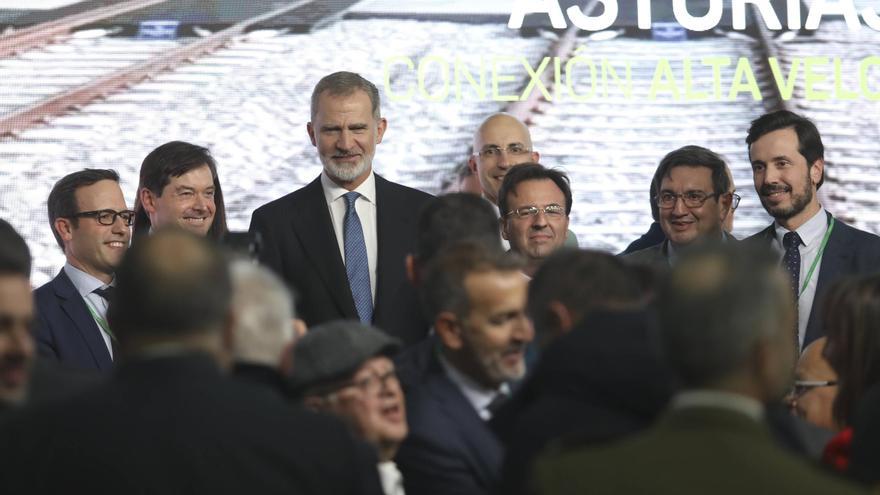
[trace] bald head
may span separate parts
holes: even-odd
[[[135,244],[129,251],[116,272],[117,291],[108,311],[109,323],[122,344],[135,337],[173,341],[195,334],[220,332],[227,321],[231,294],[230,274],[226,261],[217,248],[203,239],[181,230],[174,229],[157,232]]]
[[[514,116],[504,113],[498,113],[490,116],[482,123],[475,133],[473,143],[473,154],[469,160],[469,166],[479,179],[483,195],[492,202],[497,204],[498,191],[505,174],[510,167],[523,163],[539,161],[540,156],[533,148],[528,127]]]

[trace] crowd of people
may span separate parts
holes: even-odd
[[[48,196],[48,221],[66,262],[55,278],[32,291],[30,250],[12,226],[0,220],[0,486],[7,493],[264,493],[456,495],[606,493],[859,493],[880,487],[880,237],[849,226],[824,208],[816,194],[825,179],[824,146],[813,122],[786,110],[758,116],[744,133],[756,191],[773,224],[745,240],[731,235],[738,196],[727,162],[712,150],[692,145],[668,152],[646,186],[655,223],[621,255],[581,249],[568,224],[574,202],[567,174],[541,162],[526,125],[507,113],[489,115],[475,131],[471,155],[438,197],[387,180],[373,171],[373,159],[387,126],[376,85],[354,73],[340,71],[322,78],[313,89],[308,134],[324,170],[304,187],[254,210],[248,234],[228,232],[218,167],[207,148],[177,140],[161,145],[144,158],[133,210],[129,210],[114,170],[82,169],[59,179]]]

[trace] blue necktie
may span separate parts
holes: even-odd
[[[783,268],[786,270],[790,277],[790,286],[793,293],[795,304],[795,313],[794,336],[796,351],[800,352],[798,316],[800,267],[801,262],[800,257],[799,248],[801,244],[801,239],[797,233],[792,231],[786,233],[783,237],[783,245],[785,252],[782,261]]]
[[[356,192],[349,192],[344,195],[347,205],[343,228],[346,271],[358,316],[361,322],[368,324],[372,321],[373,306],[368,257],[361,223],[355,208],[355,204],[360,195]]]

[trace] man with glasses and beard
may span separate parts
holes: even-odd
[[[776,220],[768,227],[747,240],[767,245],[779,253],[784,267],[790,276],[790,283],[797,305],[797,348],[802,349],[826,333],[821,326],[822,299],[825,292],[838,279],[846,275],[875,272],[880,268],[880,237],[854,228],[837,219],[819,203],[817,192],[824,180],[824,147],[818,130],[814,123],[799,115],[784,110],[766,114],[753,121],[746,138],[756,191],[764,208]]]
[[[323,173],[307,186],[259,208],[253,214],[250,230],[262,235],[261,261],[276,271],[299,296],[297,311],[309,326],[336,319],[356,319],[383,329],[394,311],[392,295],[406,282],[404,258],[415,248],[417,214],[423,204],[432,198],[429,194],[393,183],[374,173],[372,163],[376,147],[382,140],[388,122],[381,115],[378,89],[371,82],[352,72],[338,72],[322,78],[313,91],[311,102],[311,121],[307,124],[308,135],[323,165]]]

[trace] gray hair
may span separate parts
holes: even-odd
[[[276,367],[280,364],[283,349],[295,338],[292,323],[294,316],[292,296],[284,284],[274,273],[247,260],[234,260],[230,266],[233,285],[232,309],[235,315],[234,346],[233,353],[236,361],[260,364]]]
[[[700,249],[682,259],[660,291],[658,299],[658,312],[661,326],[660,343],[669,362],[688,388],[710,386],[742,369],[747,365],[754,343],[779,337],[779,332],[792,330],[786,323],[792,302],[776,259],[769,251],[752,249],[747,246],[725,246]]]
[[[356,73],[343,71],[339,71],[328,75],[322,78],[315,87],[311,96],[311,120],[314,121],[319,105],[319,98],[322,93],[327,92],[331,95],[338,96],[348,96],[358,90],[364,91],[370,97],[372,114],[377,120],[381,117],[379,92],[377,88],[373,83]]]

